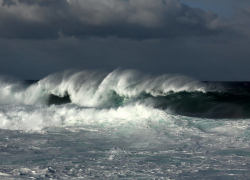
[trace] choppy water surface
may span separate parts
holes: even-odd
[[[77,179],[81,178],[92,179],[249,179],[250,147],[249,108],[248,101],[250,97],[248,83],[224,83],[200,82],[184,76],[166,75],[155,77],[146,75],[133,71],[116,71],[109,73],[86,71],[77,72],[68,71],[51,75],[37,82],[26,83],[1,76],[0,86],[0,179]]]

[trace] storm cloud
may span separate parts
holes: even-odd
[[[210,11],[205,11],[199,8],[193,8],[176,0],[86,0],[0,0],[0,38],[42,39],[51,39],[66,36],[82,38],[87,37],[105,37],[114,36],[120,38],[144,39],[178,37],[201,36],[212,35],[217,34],[223,30],[226,26],[226,22],[219,18],[218,15]]]
[[[99,69],[111,71],[117,68],[128,69],[134,69],[152,74],[181,74],[194,77],[201,80],[232,81],[249,81],[250,73],[249,69],[250,65],[249,59],[250,55],[250,0],[117,0],[0,0],[0,75],[8,75],[23,79],[40,79],[52,73],[72,68],[85,69]]]

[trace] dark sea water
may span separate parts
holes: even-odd
[[[184,76],[167,74],[160,76],[152,76],[129,70],[116,70],[109,73],[97,71],[66,71],[50,75],[38,81],[22,81],[0,75],[0,179],[186,179],[226,179],[250,179],[250,82],[203,82]]]

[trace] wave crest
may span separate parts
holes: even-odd
[[[98,71],[83,71],[79,72],[71,71],[65,71],[61,73],[53,74],[45,78],[38,82],[39,86],[40,86],[49,94],[53,94],[60,97],[64,97],[67,93],[69,95],[72,102],[81,106],[90,107],[95,107],[112,106],[123,103],[129,99],[133,99],[139,96],[144,93],[149,94],[153,96],[163,96],[170,92],[191,91],[205,91],[205,85],[195,80],[188,77],[177,75],[164,75],[155,77],[153,76],[143,74],[137,71],[129,70],[116,70],[110,73],[106,73]]]
[[[62,97],[69,96],[72,103],[86,107],[107,107],[121,105],[129,99],[132,99],[137,97],[144,93],[154,96],[163,96],[170,92],[191,91],[205,91],[205,85],[195,80],[185,76],[167,74],[160,76],[152,76],[140,73],[140,72],[132,70],[116,70],[110,73],[99,71],[92,71],[88,70],[84,71],[79,71],[69,70],[63,72],[52,74],[34,84],[28,85],[19,81],[13,81],[6,78],[0,78],[0,99],[2,104],[24,104],[28,105],[37,104],[48,104],[50,101],[51,95]]]

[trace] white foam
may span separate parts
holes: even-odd
[[[48,95],[44,91],[39,84],[35,84],[30,86],[28,86],[24,84],[19,81],[4,77],[0,77],[0,104],[43,104],[47,101]]]
[[[37,83],[27,87],[19,82],[7,82],[4,78],[0,79],[0,104],[24,104],[28,105],[35,104],[45,104],[48,100],[49,94],[53,94],[62,98],[67,92],[70,96],[70,98],[73,103],[81,106],[90,107],[103,107],[112,106],[112,102],[111,99],[114,93],[123,98],[133,98],[138,96],[142,93],[147,93],[156,96],[165,95],[170,92],[189,91],[205,91],[205,85],[193,79],[184,76],[174,75],[164,75],[156,77],[151,76],[139,73],[139,72],[131,70],[116,70],[110,73],[106,73],[98,71],[66,71],[59,73],[53,74],[41,80]]]
[[[142,93],[148,93],[154,96],[158,96],[163,95],[172,91],[174,92],[185,91],[198,91],[205,90],[205,86],[197,81],[190,78],[184,76],[172,75],[165,75],[157,77],[153,77],[143,74],[138,73],[140,72],[129,70],[122,71],[116,70],[108,74],[92,71],[86,71],[78,72],[66,71],[62,73],[53,74],[38,82],[44,89],[50,93],[60,96],[62,96],[67,92],[70,96],[73,103],[83,106],[92,107],[97,107],[110,105],[110,98],[114,92],[121,97],[130,98],[136,97]]]
[[[1,106],[0,117],[0,128],[5,129],[17,130],[32,131],[41,131],[45,128],[50,127],[67,127],[71,126],[78,127],[82,127],[86,128],[89,127],[93,129],[103,126],[103,125],[109,128],[116,128],[125,124],[130,125],[134,128],[148,128],[148,121],[158,121],[162,119],[168,119],[168,115],[163,111],[149,107],[139,104],[135,104],[117,108],[106,109],[86,108],[81,108],[78,106],[73,105],[51,106],[29,106],[19,105]]]

